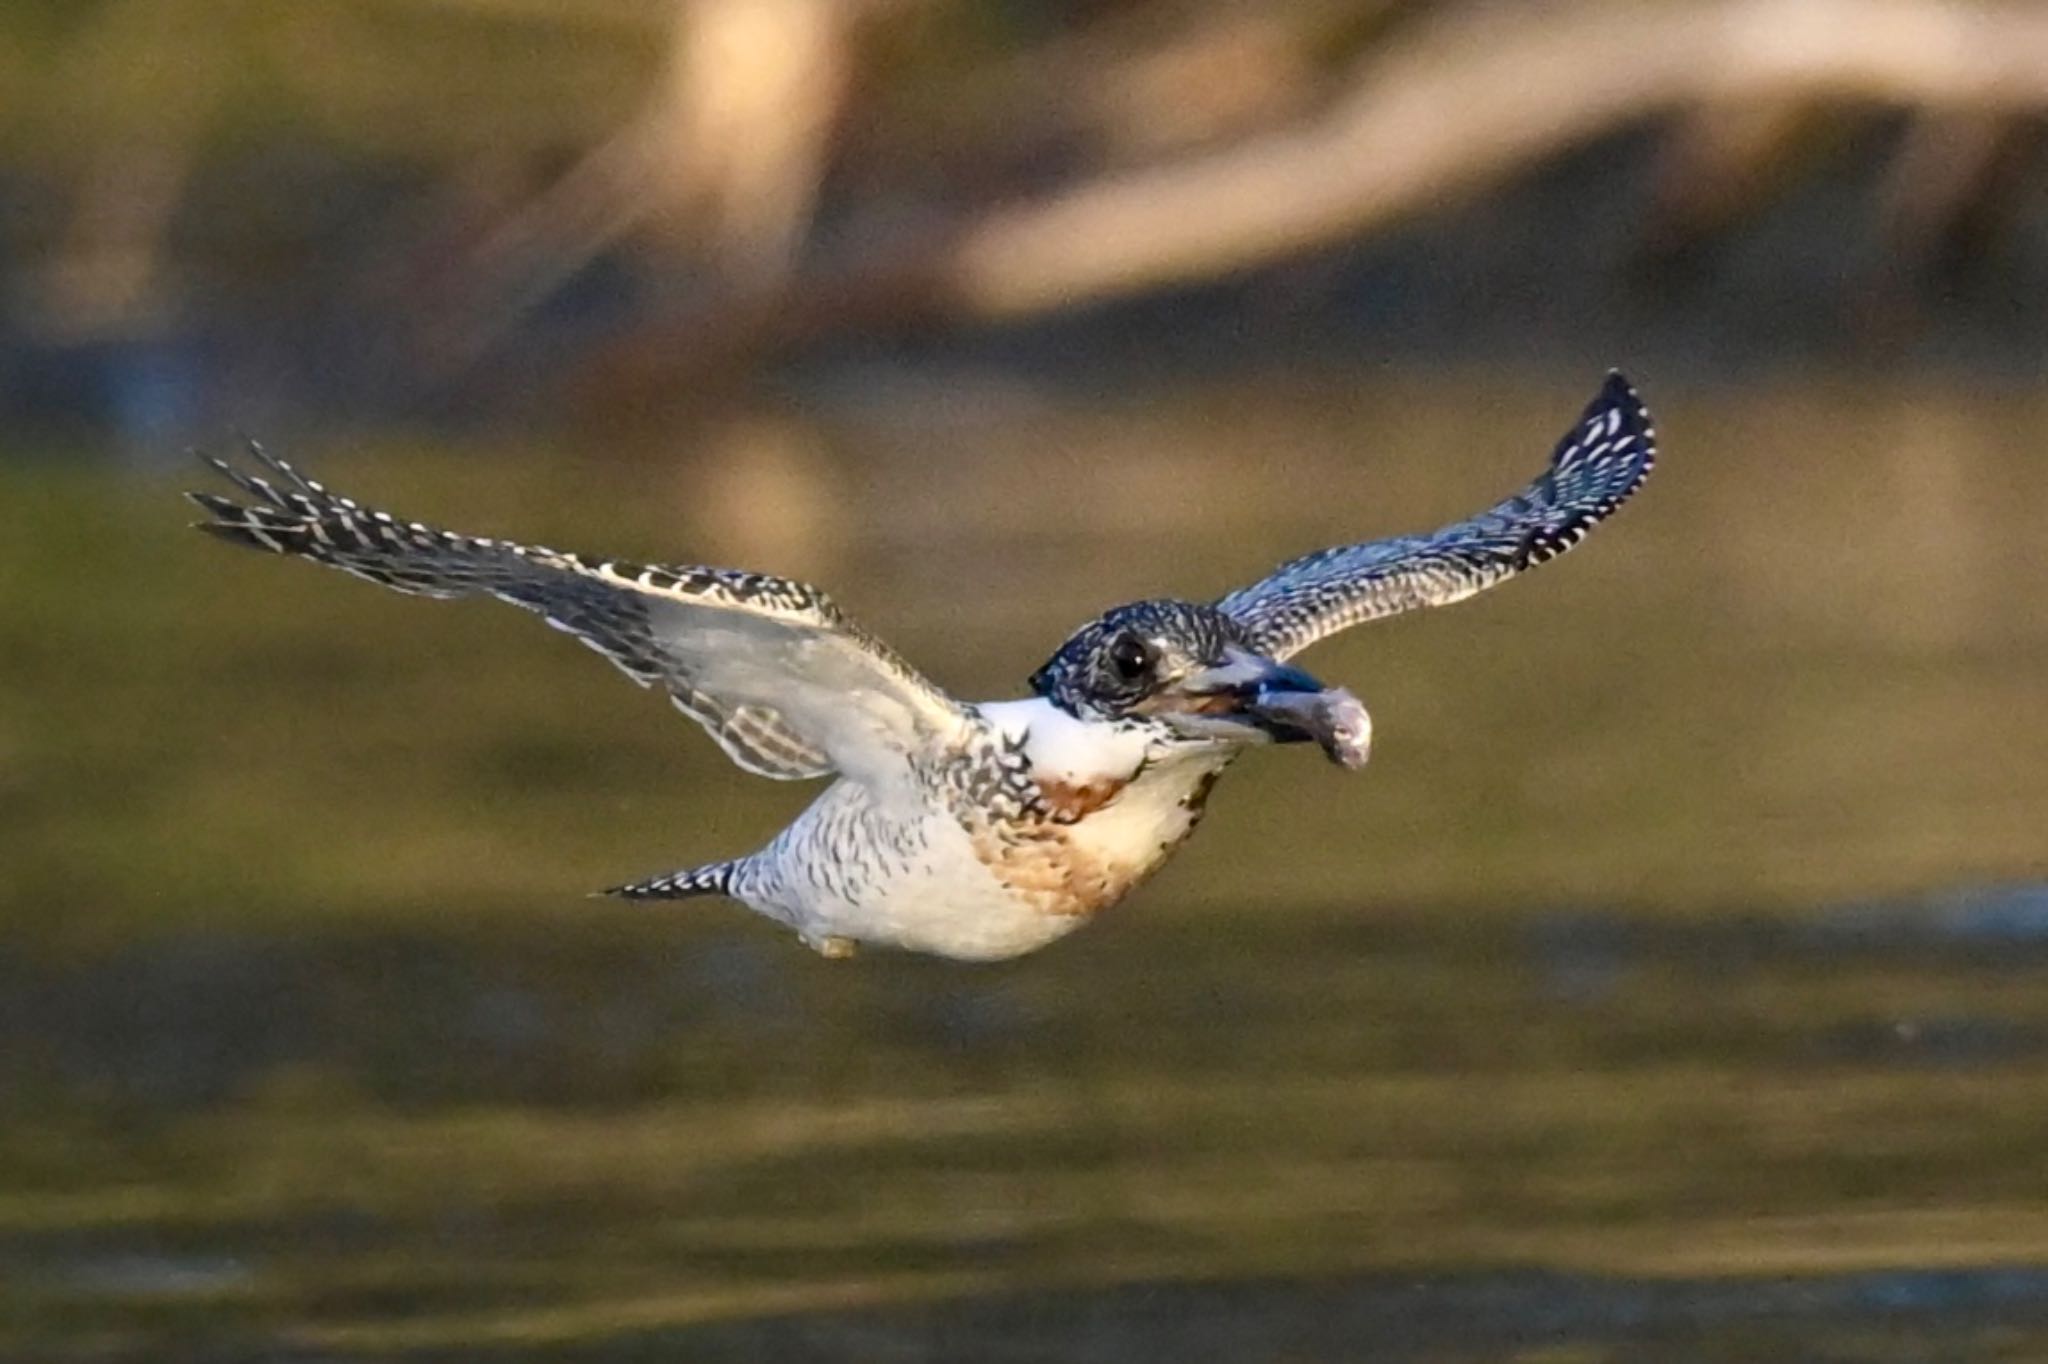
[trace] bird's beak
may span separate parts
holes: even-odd
[[[1189,733],[1204,737],[1243,737],[1247,728],[1278,742],[1316,741],[1332,761],[1351,769],[1363,766],[1369,754],[1371,723],[1365,708],[1347,689],[1327,687],[1304,671],[1232,644],[1221,662],[1192,673],[1151,699],[1146,708]]]

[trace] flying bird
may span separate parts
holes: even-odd
[[[1116,903],[1156,871],[1197,825],[1216,779],[1246,749],[1268,743],[1316,742],[1339,765],[1361,767],[1370,749],[1371,719],[1349,690],[1328,688],[1288,660],[1323,637],[1368,620],[1460,600],[1566,552],[1642,485],[1654,461],[1651,417],[1624,377],[1614,372],[1529,486],[1471,518],[1430,533],[1337,546],[1300,557],[1211,604],[1161,598],[1120,605],[1082,626],[1030,677],[1030,698],[970,704],[948,695],[811,585],[766,574],[703,566],[656,567],[447,532],[342,498],[252,442],[253,471],[201,456],[249,499],[187,493],[209,515],[199,528],[230,542],[322,563],[401,592],[440,598],[487,595],[529,610],[596,650],[642,686],[659,686],[746,771],[783,780],[833,779],[810,805],[759,851],[615,887],[608,893],[639,901],[725,895],[792,929],[817,952],[839,958],[868,943],[976,961],[1015,957],[1049,944]]]

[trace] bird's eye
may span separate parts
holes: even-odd
[[[1134,682],[1144,677],[1150,670],[1154,661],[1151,647],[1141,638],[1129,634],[1118,637],[1109,648],[1109,661],[1121,680]]]

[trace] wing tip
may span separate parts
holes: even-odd
[[[1634,457],[1625,462],[1632,475],[1615,498],[1617,504],[1634,493],[1648,477],[1656,463],[1658,450],[1656,425],[1649,408],[1622,368],[1610,367],[1598,393],[1588,405],[1578,424],[1559,446],[1552,460],[1555,468],[1581,447],[1582,439],[1613,441],[1625,436],[1633,437],[1638,447]],[[1602,422],[1608,423],[1606,431],[1597,429]]]
[[[1613,367],[1608,370],[1600,387],[1591,404],[1594,409],[1618,409],[1635,419],[1647,419],[1647,409],[1633,382],[1621,368]]]
[[[1636,426],[1647,432],[1655,430],[1650,412],[1633,382],[1621,368],[1609,368],[1599,391],[1589,406],[1587,414],[1588,418],[1605,411],[1619,410]]]

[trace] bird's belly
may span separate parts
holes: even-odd
[[[838,932],[857,939],[966,960],[1000,960],[1034,951],[1080,926],[1087,916],[1050,912],[1042,902],[1006,883],[976,851],[971,837],[957,822],[934,828],[927,857],[895,877],[874,896],[831,916]]]
[[[970,831],[951,815],[936,811],[894,820],[856,800],[846,803],[845,818],[823,819],[778,849],[775,883],[748,900],[775,917],[783,919],[814,943],[839,938],[968,960],[995,960],[1022,955],[1045,945],[1083,923],[1086,916],[1051,913],[1039,899],[1020,893],[991,867]]]
[[[1005,945],[985,955],[1013,955],[1045,945],[1119,902],[1159,868],[1197,824],[1220,764],[1158,773],[1123,787],[1113,798],[1070,821],[968,821],[958,826],[983,879],[975,894],[982,904],[968,933]],[[962,882],[977,881],[972,869],[954,861],[954,875]],[[949,923],[948,932],[962,931]]]
[[[1023,955],[1062,937],[1119,900],[1157,869],[1194,827],[1214,772],[1196,772],[1178,779],[1135,783],[1104,807],[1070,823],[962,819],[942,810],[896,811],[871,804],[862,789],[847,782],[828,790],[768,852],[777,871],[771,882],[741,896],[815,942],[835,937],[970,960],[994,960]]]
[[[877,801],[859,784],[844,780],[829,788],[752,861],[748,876],[734,888],[739,898],[761,912],[790,925],[815,946],[836,938],[966,959],[998,959],[1018,955],[1044,945],[1074,926],[1039,913],[1007,890],[975,852],[970,835],[956,818],[939,807]]]

